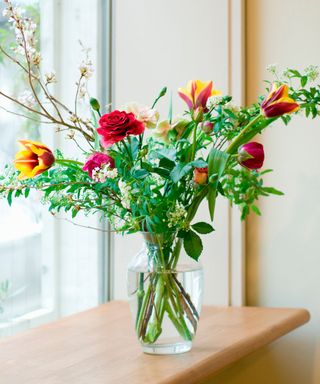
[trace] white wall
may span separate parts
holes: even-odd
[[[222,384],[258,383],[263,384],[320,384],[320,239],[319,235],[320,207],[319,197],[320,189],[320,119],[313,121],[298,117],[288,128],[280,123],[271,128],[261,139],[265,146],[266,154],[265,167],[276,170],[268,176],[267,181],[285,192],[286,196],[262,199],[259,205],[264,215],[260,218],[251,217],[247,226],[247,301],[249,305],[296,307],[306,307],[311,313],[311,322],[293,333],[228,369],[210,382]],[[319,40],[320,32],[319,18],[320,4],[319,0],[247,0],[247,89],[248,101],[252,102],[263,89],[262,79],[267,77],[265,67],[271,63],[303,68],[309,64],[320,64]]]

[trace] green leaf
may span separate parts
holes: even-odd
[[[174,148],[164,148],[157,151],[152,151],[150,155],[150,157],[151,159],[166,158],[172,161],[175,161],[176,159],[176,149]]]
[[[242,208],[241,213],[241,219],[242,221],[245,220],[246,216],[247,217],[249,213],[249,207],[250,206],[246,205]]]
[[[149,172],[147,170],[143,169],[139,169],[134,171],[133,172],[132,174],[134,178],[138,179],[142,179],[148,176],[149,174]]]
[[[170,102],[169,106],[168,119],[171,125],[172,122],[173,112],[172,94],[172,91],[170,94]]]
[[[165,158],[161,158],[159,162],[159,167],[164,168],[165,168],[171,171],[174,167],[175,166],[175,162],[164,157]]]
[[[302,87],[303,87],[307,84],[308,80],[308,77],[306,76],[302,76],[300,80],[301,86]]]
[[[94,131],[94,147],[95,151],[99,151],[100,149],[100,138],[98,134],[96,128]],[[95,113],[93,110],[91,110],[91,114],[94,126],[97,128],[99,124],[98,123]]]
[[[173,169],[170,174],[170,176],[173,182],[176,183],[180,180],[192,169],[192,166],[189,162],[188,164],[182,163],[178,163]]]
[[[7,199],[9,206],[13,205],[12,204],[12,197],[14,190],[11,190],[8,192]]]
[[[206,168],[208,166],[207,162],[201,159],[196,159],[198,160],[195,160],[189,163],[191,165],[194,167],[199,168]]]
[[[225,152],[217,150],[216,148],[212,148],[209,154],[208,159],[208,175],[210,179],[211,183],[209,185],[208,200],[210,217],[212,221],[214,217],[215,203],[216,199],[219,180],[223,173],[227,164],[230,155]],[[217,177],[212,177],[214,175]]]
[[[158,167],[151,169],[152,174],[153,173],[155,173],[166,179],[169,179],[170,175],[170,172],[166,169]]]
[[[135,137],[131,137],[130,142],[130,147],[133,158],[134,159],[136,159],[137,156],[139,151],[140,145],[139,140]]]
[[[188,231],[184,237],[184,242],[183,242],[186,253],[192,258],[197,261],[202,253],[203,247],[201,239],[195,232],[191,231]]]
[[[284,195],[284,193],[272,187],[263,187],[263,191],[264,191],[270,194],[279,195],[279,196]]]
[[[206,234],[210,233],[214,231],[214,229],[210,224],[203,222],[200,222],[193,224],[191,227],[197,232],[201,234]]]
[[[75,218],[77,215],[79,211],[77,208],[73,208],[72,211],[72,218]]]
[[[251,208],[254,213],[260,216],[261,216],[261,212],[259,208],[255,205],[251,205]]]

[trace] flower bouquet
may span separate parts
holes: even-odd
[[[65,105],[52,94],[49,87],[56,79],[53,73],[41,74],[41,55],[37,49],[35,24],[8,1],[7,7],[5,12],[16,33],[16,43],[10,47],[0,46],[1,55],[16,64],[28,81],[30,92],[28,100],[22,101],[0,90],[0,96],[16,104],[20,115],[52,124],[60,131],[67,131],[68,138],[80,149],[78,158],[72,159],[57,149],[53,152],[46,144],[28,140],[19,140],[20,148],[12,165],[7,165],[0,179],[0,195],[11,204],[13,197],[28,196],[31,190],[42,191],[42,201],[54,215],[61,211],[70,212],[73,219],[80,212],[90,215],[97,212],[111,224],[113,231],[129,234],[140,231],[144,239],[144,247],[129,266],[128,286],[134,317],[136,333],[145,351],[151,353],[177,353],[189,350],[196,331],[201,307],[202,271],[198,263],[203,247],[201,237],[215,231],[211,223],[194,220],[200,204],[206,200],[211,220],[213,222],[217,197],[225,198],[240,208],[242,220],[246,218],[250,211],[260,215],[256,202],[260,196],[281,195],[281,191],[263,184],[263,176],[268,170],[261,171],[264,159],[263,145],[252,140],[279,118],[287,125],[293,114],[304,112],[307,117],[316,118],[320,101],[320,87],[314,84],[318,74],[317,68],[311,66],[301,72],[290,69],[278,75],[273,83],[267,83],[267,95],[248,107],[239,107],[233,104],[231,96],[223,95],[213,87],[213,82],[190,81],[186,87],[179,89],[178,94],[187,106],[183,116],[174,117],[169,103],[169,119],[161,120],[156,108],[166,95],[167,88],[163,88],[150,107],[131,103],[118,109],[102,108],[98,100],[89,96],[86,91],[86,83],[92,72],[92,64],[87,57],[80,67],[79,79],[76,85],[74,110]],[[77,107],[80,95],[86,99],[90,117],[79,116]],[[276,69],[271,66],[270,71],[275,74]]]

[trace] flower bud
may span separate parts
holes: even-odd
[[[200,127],[204,133],[208,134],[212,133],[212,132],[214,128],[214,124],[212,122],[208,121],[205,121],[199,124]]]
[[[202,185],[207,184],[208,180],[208,168],[206,167],[204,168],[195,168],[194,171],[194,182],[200,185]]]
[[[263,145],[259,143],[255,142],[250,142],[248,143],[243,145],[239,148],[238,153],[238,162],[243,166],[249,169],[258,169],[262,167],[263,166],[264,158],[264,152]]]
[[[99,112],[101,107],[100,108],[100,104],[98,100],[94,98],[90,98],[90,104],[92,109],[98,112]]]
[[[166,93],[167,91],[167,87],[163,87],[161,91],[160,92],[159,97],[163,97]]]
[[[201,122],[203,119],[203,109],[202,107],[198,107],[193,111],[192,115],[192,119],[197,123]]]

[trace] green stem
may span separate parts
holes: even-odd
[[[69,164],[80,165],[78,166],[83,166],[84,164],[78,161],[66,159],[55,159],[55,163],[63,165]]]
[[[201,190],[194,198],[190,206],[189,207],[186,219],[186,220],[189,224],[193,219],[195,215],[197,212],[198,208],[202,201],[205,197],[207,195],[209,188],[210,187],[206,186],[201,189]]]
[[[126,143],[125,140],[122,140],[122,142],[127,153],[130,161],[131,161],[131,163],[133,162],[133,158],[130,150],[129,149],[129,148]]]
[[[231,154],[235,153],[240,145],[243,144],[244,137],[251,131],[252,127],[256,124],[263,118],[265,118],[260,114],[257,116],[248,123],[247,125],[232,142],[231,142],[226,151],[227,153]]]
[[[193,140],[191,156],[191,160],[192,162],[195,158],[196,151],[197,137],[197,131],[198,123],[195,123],[195,126],[193,132]]]
[[[171,263],[168,264],[171,264],[171,269],[175,270],[178,261],[182,245],[182,240],[180,239],[178,239],[174,248],[173,253],[172,251],[172,256]]]
[[[144,273],[140,273],[139,276],[139,287],[136,293],[138,298],[138,305],[136,321],[136,326],[137,328],[139,318],[140,316],[143,299],[145,294],[144,289]]]
[[[140,336],[140,334],[142,323],[144,318],[147,305],[151,291],[151,281],[148,286],[144,296],[143,299],[140,311],[138,318],[136,322],[136,330],[138,335]]]
[[[164,283],[161,274],[159,274],[156,284],[155,292],[154,297],[152,304],[153,308],[148,324],[145,340],[151,343],[155,342],[160,335],[162,331],[161,324],[162,326],[161,315],[161,309],[162,303],[164,299]]]

